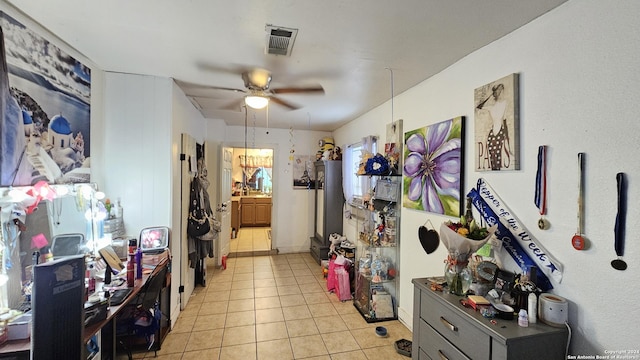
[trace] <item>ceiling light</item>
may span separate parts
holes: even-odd
[[[245,97],[245,104],[250,107],[256,109],[261,109],[267,106],[269,100],[267,97],[252,95],[250,95]]]

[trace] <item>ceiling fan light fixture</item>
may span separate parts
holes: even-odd
[[[245,97],[245,104],[250,107],[256,109],[262,109],[266,107],[269,101],[268,97],[253,95],[249,95]]]

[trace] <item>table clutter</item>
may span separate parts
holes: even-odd
[[[419,358],[433,358],[514,359],[557,359],[564,358],[569,336],[568,327],[551,326],[543,321],[533,322],[528,316],[528,308],[517,308],[517,305],[506,305],[504,301],[509,297],[514,298],[510,293],[493,289],[484,295],[459,296],[448,291],[443,277],[413,279],[414,289],[414,302],[413,337],[413,352],[418,354]],[[554,312],[551,321],[558,322],[561,312]],[[442,285],[443,291],[434,290],[433,283]]]

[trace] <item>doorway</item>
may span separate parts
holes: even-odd
[[[233,148],[232,174],[233,180],[232,215],[232,235],[230,243],[230,256],[246,256],[271,254],[273,246],[271,235],[272,212],[273,202],[273,149],[265,148],[261,149]]]

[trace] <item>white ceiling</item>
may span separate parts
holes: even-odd
[[[241,92],[205,88],[209,86],[244,89],[241,73],[257,66],[272,72],[271,88],[322,85],[325,94],[282,94],[278,98],[301,107],[292,111],[273,103],[269,106],[269,127],[331,131],[390,99],[392,92],[397,95],[428,78],[475,50],[509,33],[567,0],[408,0],[398,1],[366,0],[235,0],[118,0],[98,1],[76,0],[7,0],[106,71],[153,75],[173,78],[182,82],[181,86],[190,99],[198,103],[205,118],[225,120],[228,125],[243,125],[246,117],[238,105],[237,111],[222,110],[243,97]],[[299,29],[291,56],[265,55],[266,24]],[[249,110],[248,118],[265,119],[265,111]],[[183,83],[201,85],[193,88]]]

